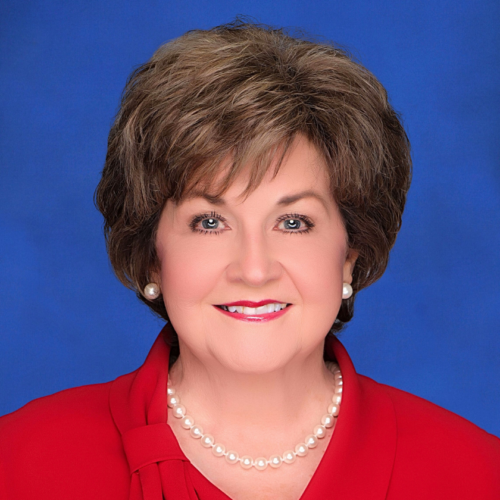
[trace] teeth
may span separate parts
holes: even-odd
[[[246,307],[240,306],[221,306],[223,310],[228,311],[232,313],[236,313],[248,315],[255,315],[266,314],[279,311],[285,308],[288,305],[285,303],[271,303],[266,305],[255,308]]]

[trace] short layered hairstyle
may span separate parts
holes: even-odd
[[[360,253],[353,271],[353,296],[343,302],[331,332],[336,333],[353,317],[355,294],[378,279],[384,272],[400,226],[411,175],[410,145],[398,115],[389,103],[385,89],[375,77],[344,50],[331,43],[319,42],[300,34],[240,20],[207,30],[194,30],[160,47],[149,61],[135,70],[126,84],[120,107],[109,135],[108,150],[101,180],[95,194],[95,202],[105,219],[104,228],[110,261],[118,278],[156,313],[168,321],[168,313],[161,297],[152,301],[146,300],[142,291],[160,267],[155,247],[156,233],[161,213],[168,199],[180,204],[194,189],[220,197],[247,164],[253,165],[244,196],[255,190],[272,164],[278,173],[282,160],[297,135],[302,134],[316,147],[327,166],[331,193],[339,208],[346,229],[349,247]],[[224,168],[225,176],[217,186],[212,182]]]

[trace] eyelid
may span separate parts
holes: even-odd
[[[219,234],[223,230],[218,230],[212,231],[204,229],[200,229],[196,227],[198,223],[206,219],[212,218],[217,219],[226,224],[226,219],[222,216],[213,211],[210,213],[205,213],[194,216],[189,224],[189,226],[193,232],[196,231],[204,233]]]
[[[218,230],[214,230],[200,229],[196,227],[198,223],[206,219],[211,218],[217,219],[226,225],[227,221],[223,216],[213,211],[210,213],[205,213],[194,216],[189,225],[192,231],[197,231],[206,234],[219,234],[226,229]],[[295,233],[307,233],[315,226],[314,222],[307,216],[295,213],[290,213],[280,216],[276,221],[276,225],[277,225],[286,220],[294,219],[302,221],[306,226],[306,228],[298,231],[288,230],[282,230],[283,232],[292,234]]]
[[[300,220],[306,224],[306,228],[301,230],[296,231],[288,230],[282,230],[286,233],[292,234],[305,233],[309,232],[315,225],[313,221],[307,216],[295,213],[291,213],[280,216],[278,219],[277,224],[283,221],[292,219],[295,220]]]
[[[308,216],[299,214],[297,213],[289,213],[281,216],[277,219],[277,222],[280,222],[284,220],[293,219],[297,219],[302,220],[309,226],[310,224],[310,227],[314,227],[314,223],[313,222]]]

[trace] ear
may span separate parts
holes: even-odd
[[[153,283],[157,284],[160,288],[161,290],[161,273],[160,269],[156,269],[154,268],[150,270],[148,274],[148,279],[149,283]]]
[[[161,276],[160,272],[156,271],[150,273],[150,278],[151,282],[153,282],[159,285],[161,289]]]
[[[359,255],[359,252],[353,249],[349,249],[347,253],[346,259],[344,263],[343,270],[343,279],[344,283],[352,284],[352,275],[355,263]]]

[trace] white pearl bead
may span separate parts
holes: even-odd
[[[349,298],[352,296],[353,290],[351,285],[347,283],[343,283],[342,298],[345,299]]]
[[[253,465],[253,459],[249,456],[243,456],[242,458],[241,456],[240,464],[243,469],[250,469]]]
[[[340,409],[338,405],[336,405],[333,403],[331,403],[328,408],[328,413],[335,417],[338,416],[339,412]]]
[[[316,447],[318,445],[318,441],[317,437],[312,434],[306,436],[305,441],[306,446],[311,449]]]
[[[334,396],[332,398],[332,402],[337,405],[340,405],[342,398],[341,394],[334,394]]]
[[[212,449],[212,453],[216,456],[219,457],[223,456],[225,452],[225,448],[223,444],[218,443],[214,445]]]
[[[193,427],[195,423],[193,418],[191,416],[187,415],[183,417],[181,421],[181,426],[185,429],[191,429],[191,427]]]
[[[317,438],[321,439],[325,437],[326,435],[326,428],[322,425],[318,425],[314,427],[313,433]]]
[[[180,404],[180,399],[178,395],[174,394],[172,395],[167,397],[167,401],[168,407],[172,408],[176,405]]]
[[[239,458],[238,454],[234,451],[228,451],[225,457],[225,459],[228,463],[233,464],[237,463]]]
[[[186,408],[181,404],[175,404],[172,410],[174,417],[179,418],[179,419],[184,417],[186,414]]]
[[[205,434],[201,439],[201,443],[205,448],[209,448],[213,446],[215,442],[214,438],[213,436],[209,434]]]
[[[257,470],[262,471],[266,469],[268,464],[266,458],[262,457],[258,457],[260,458],[256,458],[253,465]]]
[[[296,456],[294,452],[290,450],[284,453],[282,458],[285,463],[290,464],[294,463],[296,459]]]
[[[303,456],[307,455],[308,452],[308,448],[306,444],[305,443],[301,443],[296,445],[295,450],[296,455],[303,457]]]
[[[153,300],[157,298],[160,294],[160,289],[158,285],[154,283],[150,283],[144,287],[144,296],[149,300]]]
[[[326,414],[322,416],[321,420],[321,424],[327,428],[329,428],[333,427],[334,423],[334,417],[329,414]]]
[[[309,449],[317,447],[319,440],[325,437],[327,433],[326,429],[334,426],[339,413],[343,390],[343,378],[337,363],[327,363],[327,367],[334,374],[335,382],[334,394],[332,398],[332,402],[328,407],[328,413],[322,416],[320,425],[316,425],[313,430],[313,434],[306,436],[304,443],[297,444],[294,451],[288,450],[282,456],[273,454],[268,461],[265,457],[260,457],[254,460],[248,455],[239,458],[238,452],[232,451],[226,452],[225,446],[219,443],[215,443],[214,437],[210,434],[204,435],[202,427],[195,424],[194,419],[186,413],[186,409],[180,402],[179,396],[171,385],[170,380],[167,381],[167,402],[173,413],[174,417],[181,419],[181,426],[188,431],[193,438],[201,439],[201,444],[207,448],[212,448],[212,453],[218,457],[224,456],[229,465],[239,462],[243,469],[249,469],[253,466],[260,471],[265,470],[269,464],[272,468],[279,468],[283,463],[293,464],[298,456],[302,457],[308,454]]]
[[[190,434],[192,437],[197,439],[202,437],[203,435],[203,431],[202,427],[198,426],[199,425],[194,425],[190,430]]]

